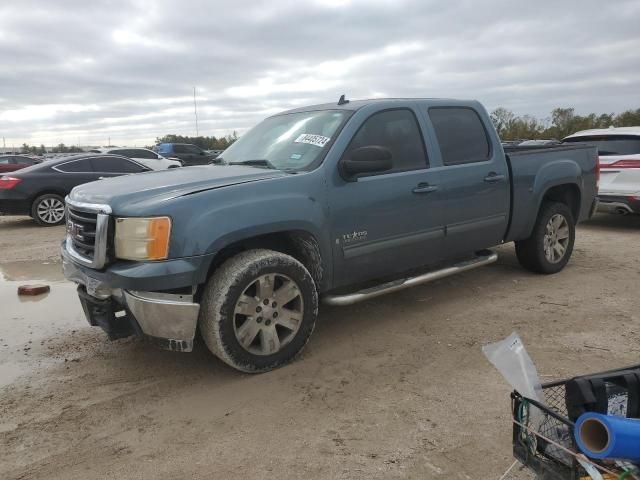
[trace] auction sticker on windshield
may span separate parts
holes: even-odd
[[[294,141],[294,143],[302,143],[314,145],[319,147],[323,147],[330,141],[330,137],[320,135],[308,134],[300,134]]]

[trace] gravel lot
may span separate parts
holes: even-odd
[[[428,478],[497,479],[512,464],[508,386],[482,355],[480,345],[519,332],[544,381],[640,362],[640,217],[599,216],[579,227],[573,258],[565,270],[554,276],[538,276],[519,268],[511,244],[499,248],[500,259],[496,264],[350,307],[322,309],[316,332],[299,361],[274,372],[255,376],[239,374],[214,359],[200,342],[192,354],[164,352],[133,338],[109,343],[101,331],[86,325],[72,285],[63,281],[56,261],[62,228],[38,228],[29,219],[0,217],[0,306],[0,479],[175,478],[276,479],[359,479]],[[52,293],[38,301],[18,300],[16,286],[28,280],[46,280]],[[510,478],[530,478],[516,470]]]

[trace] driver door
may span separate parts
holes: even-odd
[[[391,151],[393,168],[389,171],[363,176],[347,181],[341,178],[328,196],[332,214],[335,264],[334,275],[334,286],[350,285],[399,273],[433,263],[439,258],[444,234],[438,190],[439,177],[437,172],[430,170],[424,142],[418,121],[412,109],[401,108],[375,113],[367,119],[353,137],[343,156],[348,157],[351,151],[362,146],[379,145]]]

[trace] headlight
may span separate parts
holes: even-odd
[[[160,260],[168,258],[170,232],[171,228],[171,221],[169,217],[154,217],[150,218],[116,218],[115,225],[115,254],[117,258],[129,260]]]

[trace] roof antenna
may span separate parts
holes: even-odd
[[[339,105],[344,105],[350,102],[348,101],[350,100],[345,99],[345,94],[342,94],[339,99],[338,104]]]

